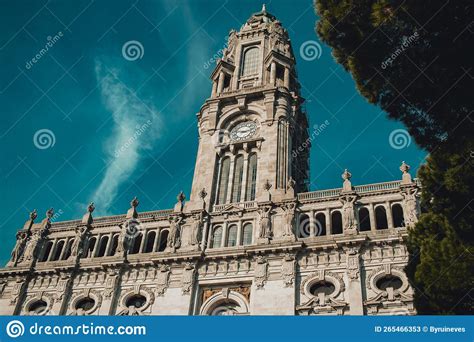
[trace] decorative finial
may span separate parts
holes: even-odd
[[[349,169],[345,169],[342,175],[341,175],[343,180],[350,180],[352,176],[352,174],[347,170]]]
[[[272,186],[268,179],[267,179],[263,186],[264,190],[268,191],[270,190]]]
[[[87,208],[88,212],[91,213],[95,210],[95,207],[94,202],[90,202],[90,203]]]
[[[47,218],[50,219],[53,217],[54,213],[54,209],[52,208],[51,208],[47,210],[46,215]]]
[[[204,188],[200,191],[199,196],[203,201],[204,199],[207,195],[207,193],[205,189],[206,188]]]
[[[135,196],[131,202],[130,203],[131,207],[136,208],[139,204],[139,202],[136,196]]]
[[[184,202],[186,198],[185,193],[184,195],[183,191],[180,191],[180,192],[177,197],[177,200],[180,202]]]
[[[30,219],[30,220],[34,221],[37,217],[37,212],[35,208],[29,215]]]
[[[266,6],[264,3],[262,6],[262,12],[266,12]]]

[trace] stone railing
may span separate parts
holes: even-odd
[[[364,185],[354,186],[354,191],[360,194],[373,192],[395,190],[400,188],[401,182],[400,180],[387,182],[376,183]],[[316,200],[326,198],[336,197],[341,194],[342,188],[336,188],[334,189],[322,190],[310,192],[302,193],[298,194],[298,200],[302,201],[309,200]],[[419,187],[421,187],[421,183],[418,179],[414,179],[414,183]]]

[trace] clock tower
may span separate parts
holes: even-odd
[[[295,67],[296,63],[288,34],[279,21],[263,7],[261,11],[252,15],[238,32],[231,29],[227,46],[211,75],[212,85],[212,92],[197,114],[199,133],[199,144],[191,195],[191,207],[196,208],[203,205],[200,198],[203,188],[207,194],[206,209],[212,209],[214,205],[235,204],[251,201],[277,200],[294,197],[295,193],[307,191],[309,149],[300,147],[308,145],[307,117],[301,106],[304,100],[300,95],[300,88]]]

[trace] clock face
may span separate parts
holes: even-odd
[[[232,141],[240,141],[248,139],[254,135],[255,135],[257,128],[257,127],[256,123],[252,121],[247,121],[249,122],[245,122],[241,123],[234,127],[230,133],[230,137]]]

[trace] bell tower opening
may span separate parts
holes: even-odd
[[[299,147],[308,145],[308,123],[306,114],[302,107],[304,100],[300,94],[300,88],[297,78],[296,63],[288,33],[281,23],[263,7],[261,11],[254,13],[238,31],[230,30],[228,44],[211,75],[212,85],[211,95],[205,102],[197,114],[200,140],[190,201],[190,205],[195,208],[202,208],[202,201],[198,196],[204,188],[209,195],[206,201],[207,210],[212,210],[212,206],[253,201],[263,201],[268,194],[263,185],[270,184],[272,199],[293,198],[297,192],[307,191],[308,165],[309,152],[306,147],[303,152]]]

